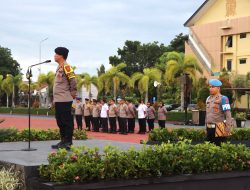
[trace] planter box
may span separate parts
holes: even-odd
[[[209,190],[213,189],[240,190],[250,190],[250,171],[245,171],[243,172],[235,172],[219,173],[215,173],[195,175],[184,175],[169,177],[153,178],[149,178],[134,180],[119,180],[95,182],[82,184],[66,185],[56,183],[48,182],[43,181],[37,178],[33,178],[29,180],[29,190],[73,190],[98,189],[102,189],[109,190],[107,189],[118,190],[160,190],[164,189],[179,190]]]
[[[245,126],[246,120],[240,120],[236,119],[236,124],[238,128],[244,128]]]

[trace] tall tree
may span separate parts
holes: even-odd
[[[8,74],[15,76],[19,74],[20,74],[20,66],[18,62],[12,58],[11,50],[7,48],[1,47],[0,45],[0,74],[4,76],[4,77]]]
[[[115,66],[122,62],[126,64],[127,66],[124,70],[126,75],[131,76],[133,73],[138,72],[143,72],[144,67],[145,68],[149,68],[155,66],[156,63],[159,62],[159,58],[167,49],[167,47],[163,45],[165,44],[160,44],[157,42],[149,43],[145,44],[141,44],[141,42],[137,41],[126,41],[124,46],[122,49],[118,47],[118,52],[117,50],[118,55],[112,56],[109,57],[109,63],[113,66]]]
[[[97,71],[98,77],[102,74],[105,73],[105,67],[102,63],[99,69],[97,67]]]
[[[170,52],[173,51],[180,52],[184,53],[185,51],[185,41],[189,40],[188,39],[188,35],[183,35],[183,33],[179,33],[181,34],[176,35],[174,39],[170,42],[170,46],[169,44],[167,48],[169,50],[166,50]]]
[[[13,90],[13,80],[11,76],[12,75],[7,75],[5,79],[3,81],[1,85],[2,90],[5,92],[6,96],[6,102],[7,106],[6,106],[8,109],[9,105],[9,96],[12,94]]]
[[[91,99],[92,95],[91,90],[91,86],[92,84],[96,86],[99,92],[99,81],[98,77],[94,76],[90,76],[88,73],[84,73],[77,76],[80,76],[78,77],[77,78],[77,88],[78,90],[81,89],[82,86],[84,86],[89,93],[89,99]]]
[[[101,86],[104,88],[105,92],[109,92],[112,88],[113,90],[113,94],[115,100],[118,92],[120,88],[120,85],[124,85],[128,84],[130,79],[126,74],[121,71],[122,70],[127,67],[125,63],[121,63],[116,66],[112,66],[106,73],[102,74],[99,78],[100,82],[104,85]]]
[[[145,68],[143,71],[143,73],[138,72],[133,74],[131,78],[130,83],[131,87],[133,87],[135,86],[135,82],[138,81],[138,89],[142,97],[144,96],[145,98],[145,102],[149,101],[148,100],[148,96],[149,84],[150,80],[154,80],[158,82],[160,82],[161,78],[161,71],[159,69],[155,68]]]
[[[43,86],[41,85],[47,85],[48,87],[47,86],[47,91],[46,106],[48,107],[49,104],[52,97],[53,85],[54,83],[55,73],[51,71],[46,74],[40,74],[38,77],[38,86],[41,87]]]
[[[194,57],[190,56],[185,56],[184,54],[175,52],[169,52],[167,58],[168,59],[167,64],[165,75],[167,80],[167,82],[172,81],[176,78],[180,78],[181,84],[181,105],[183,110],[184,104],[184,80],[186,80],[185,75],[186,73],[190,77],[193,83],[197,82],[196,81],[196,72],[203,73],[202,69],[201,68],[197,63],[197,61]]]
[[[16,91],[16,87],[19,87],[19,85],[22,81],[22,76],[23,75],[19,74],[15,76],[10,75],[12,74],[8,74],[9,78],[10,76],[13,84],[12,97],[12,107],[15,107]]]

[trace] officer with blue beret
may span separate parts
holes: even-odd
[[[216,79],[211,79],[210,81],[209,79],[210,95],[206,101],[206,121],[207,139],[208,141],[217,144],[215,145],[219,145],[226,140],[226,136],[230,136],[230,130],[232,125],[231,110],[230,104],[227,96],[225,96],[221,95],[220,90],[222,83],[220,80]]]

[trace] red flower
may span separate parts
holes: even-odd
[[[58,153],[54,152],[51,152],[50,155],[52,156],[54,156]]]
[[[76,161],[78,157],[76,155],[72,155],[71,157],[70,155],[71,160]]]
[[[75,179],[75,181],[79,181],[80,180],[80,176],[76,176]]]

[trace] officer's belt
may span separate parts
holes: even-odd
[[[216,124],[206,124],[206,127],[209,128],[215,128],[216,126]]]

